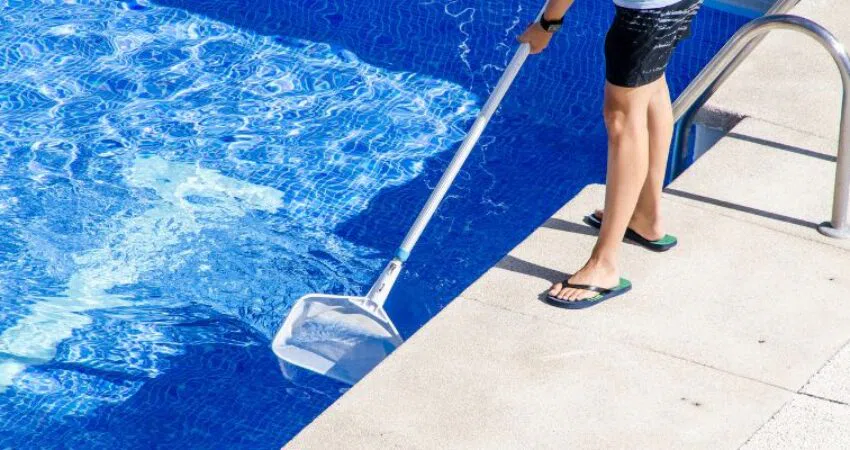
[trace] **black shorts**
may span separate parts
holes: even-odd
[[[675,46],[683,39],[689,36],[691,23],[703,0],[684,0],[667,7],[641,10],[624,8],[617,6],[614,21],[605,39],[606,79],[612,84],[624,87],[636,87],[648,84],[660,78],[664,73]]]

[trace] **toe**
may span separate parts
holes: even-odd
[[[596,209],[593,214],[596,218],[601,220],[603,217],[604,211],[601,209]]]
[[[579,301],[584,300],[593,296],[594,292],[585,290],[580,290],[576,289],[569,299],[572,301]]]
[[[596,292],[591,291],[583,290],[581,296],[580,295],[580,300],[585,300],[594,297],[596,294]]]
[[[562,291],[562,283],[558,282],[560,283],[555,283],[550,289],[548,292],[549,295],[554,296],[558,296],[561,291]]]

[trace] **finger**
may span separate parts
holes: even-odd
[[[531,40],[528,32],[525,32],[523,33],[517,37],[517,40],[523,43],[530,43]]]

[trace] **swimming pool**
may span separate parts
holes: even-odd
[[[281,376],[268,342],[292,300],[307,292],[363,293],[397,245],[515,48],[514,38],[541,5],[531,1],[292,0],[24,1],[0,0],[0,372],[0,448],[278,448],[344,392],[345,386],[317,377],[292,384]],[[564,31],[545,55],[530,58],[408,264],[386,307],[404,336],[410,335],[586,184],[604,179],[605,136],[601,121],[602,41],[612,8],[608,1],[577,2]],[[745,19],[706,8],[671,63],[670,84],[678,92]]]

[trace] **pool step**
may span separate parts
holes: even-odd
[[[753,118],[746,118],[737,125],[699,160],[698,170],[687,170],[667,188],[668,199],[711,211],[803,238],[850,250],[850,239],[832,239],[814,231],[817,225],[830,219],[836,167],[837,141],[808,134]]]

